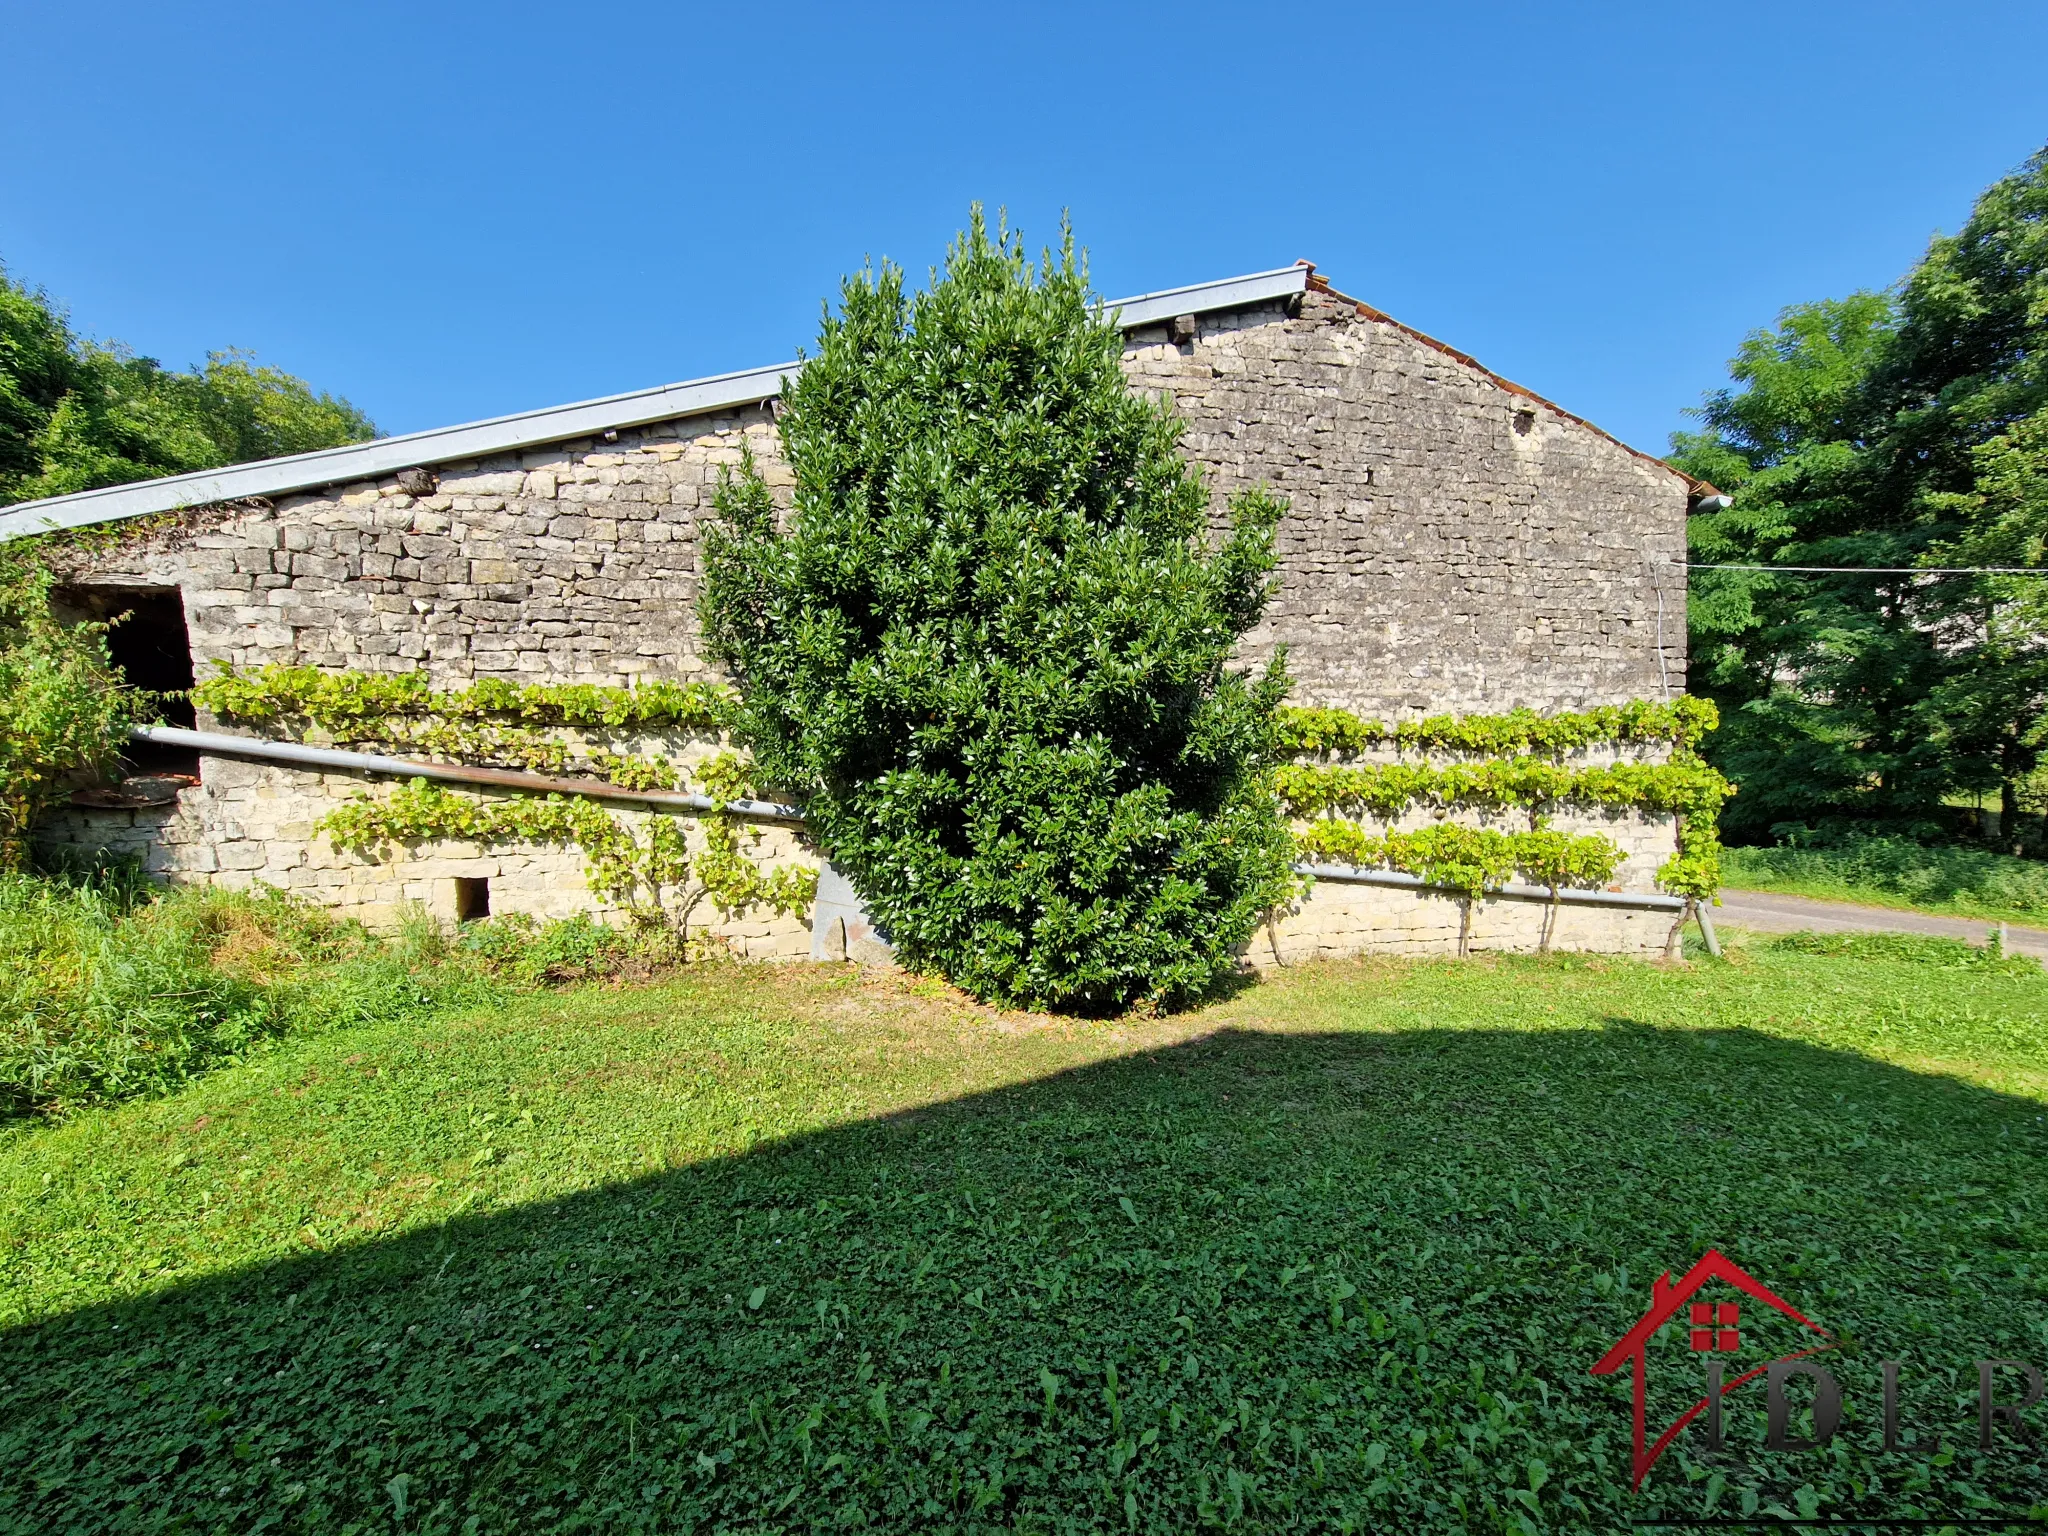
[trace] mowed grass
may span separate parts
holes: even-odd
[[[256,1531],[869,1530],[1606,1530],[1673,1515],[2025,1512],[2048,1497],[2038,1443],[1975,1451],[1977,1359],[2048,1360],[2048,981],[2037,967],[1755,950],[1687,970],[1569,959],[1299,968],[1191,1016],[1107,1025],[992,1013],[918,980],[844,970],[711,968],[661,986],[528,996],[494,1015],[351,1029],[298,1041],[162,1098],[0,1134],[0,1530]],[[1828,1452],[1765,1453],[1756,1387],[1730,1400],[1725,1454],[1684,1441],[1630,1494],[1628,1379],[1587,1370],[1648,1305],[1650,1281],[1717,1245],[1845,1342],[1829,1359],[1848,1396],[1846,1427]],[[1652,1429],[1698,1395],[1701,1369],[1674,1328],[1653,1363]],[[1901,1360],[1903,1434],[1945,1438],[1940,1453],[1878,1451],[1876,1382],[1880,1360]],[[1747,1309],[1742,1369],[1796,1345]]]

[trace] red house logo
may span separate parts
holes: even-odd
[[[1732,1353],[1740,1347],[1741,1303],[1694,1301],[1694,1297],[1712,1281],[1721,1281],[1798,1323],[1826,1342],[1781,1356],[1720,1384],[1720,1395],[1768,1372],[1770,1365],[1801,1359],[1833,1347],[1833,1337],[1716,1250],[1710,1250],[1675,1284],[1668,1270],[1652,1284],[1651,1308],[1590,1370],[1593,1375],[1610,1375],[1631,1363],[1633,1368],[1633,1432],[1632,1487],[1639,1488],[1653,1465],[1681,1431],[1711,1404],[1705,1396],[1676,1418],[1653,1442],[1647,1444],[1646,1405],[1647,1348],[1659,1329],[1687,1310],[1690,1348],[1697,1353]]]

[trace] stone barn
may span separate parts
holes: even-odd
[[[1526,707],[1542,713],[1678,696],[1685,684],[1684,520],[1700,488],[1672,468],[1332,287],[1305,264],[1113,302],[1132,388],[1167,396],[1188,426],[1183,444],[1217,499],[1261,482],[1286,498],[1279,591],[1249,649],[1287,645],[1297,701],[1386,720]],[[0,512],[0,536],[130,522],[65,547],[62,600],[84,615],[131,614],[113,633],[118,662],[142,686],[177,689],[228,664],[243,673],[272,664],[424,675],[442,690],[486,680],[612,684],[712,680],[692,606],[700,568],[696,533],[718,474],[749,446],[772,484],[781,484],[774,400],[790,363],[324,451],[23,504]],[[384,924],[414,901],[450,920],[484,911],[554,916],[598,907],[576,848],[428,842],[379,854],[335,849],[315,823],[351,796],[389,793],[395,779],[340,760],[280,762],[272,744],[320,745],[320,733],[186,713],[172,722],[210,735],[136,746],[137,788],[86,790],[43,833],[50,841],[136,852],[164,879],[272,884]],[[1447,899],[1387,881],[1324,884],[1252,947],[1253,962],[1368,950],[1429,951],[1453,944],[1458,922]],[[1629,855],[1610,890],[1570,909],[1559,943],[1613,952],[1662,946],[1676,902],[1654,892],[1653,872],[1675,847],[1669,818],[1563,811],[1558,825],[1601,829]],[[743,955],[812,954],[814,924],[745,911],[712,925]],[[1476,946],[1533,947],[1539,904],[1500,899],[1474,924]],[[766,816],[748,823],[753,855],[817,864],[798,828]],[[690,764],[715,749],[715,740],[674,731],[630,744]],[[676,809],[614,796],[627,823]],[[818,916],[851,899],[828,879]]]

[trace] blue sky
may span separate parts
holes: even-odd
[[[79,327],[180,366],[234,344],[356,401],[387,431],[406,431],[783,359],[814,335],[819,302],[868,253],[924,271],[979,198],[1040,240],[1069,207],[1100,287],[1114,296],[1312,259],[1338,285],[1641,446],[1658,451],[1743,336],[1788,304],[1890,282],[1995,179],[2048,139],[2048,5],[2010,4],[1031,6],[156,4],[0,0],[0,262],[68,304]]]

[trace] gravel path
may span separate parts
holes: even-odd
[[[1717,924],[1767,931],[1888,931],[1941,935],[1983,944],[1994,923],[1985,919],[1957,918],[1776,893],[1723,889],[1720,904],[1713,914]],[[2011,952],[2038,955],[2048,964],[2048,929],[2008,925],[2007,940]]]

